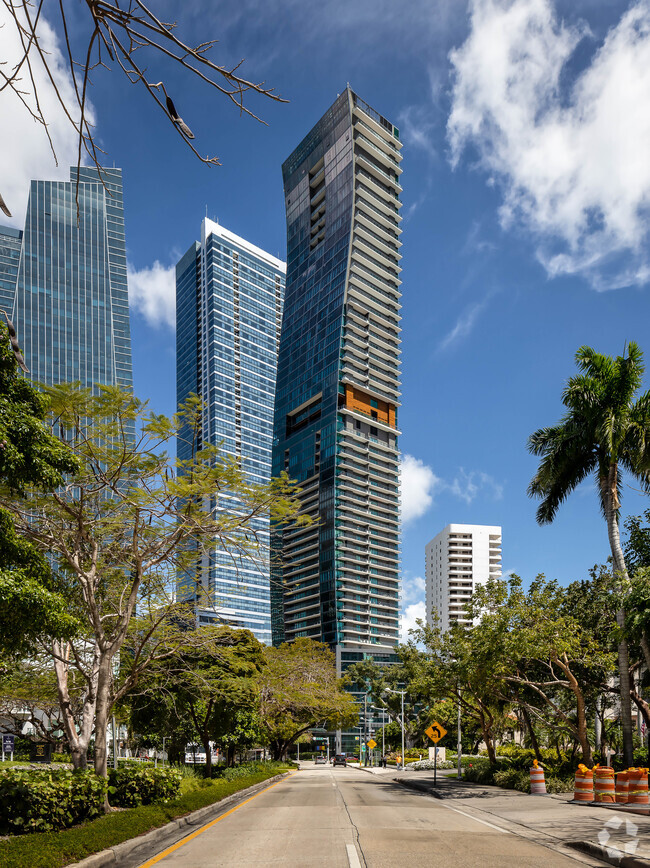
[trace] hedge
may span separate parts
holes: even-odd
[[[108,782],[109,801],[113,807],[135,807],[160,802],[166,802],[170,801],[178,796],[181,779],[181,772],[171,768],[155,768],[143,766],[137,763],[125,763],[114,769],[109,769]]]
[[[27,832],[40,832],[64,829],[78,823],[101,815],[106,789],[106,781],[87,771],[73,772],[67,769],[46,767],[42,769],[11,768],[0,771],[0,834],[19,834]]]
[[[129,809],[102,816],[83,825],[61,831],[16,836],[0,841],[0,865],[4,868],[60,868],[152,830],[200,808],[213,804],[238,791],[262,782],[278,773],[281,764],[260,764],[260,769],[247,777],[231,781],[225,780],[205,781],[203,786],[167,804],[156,804]]]

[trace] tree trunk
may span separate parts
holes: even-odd
[[[96,775],[107,779],[107,734],[108,718],[111,708],[112,673],[111,669],[112,657],[107,653],[103,653],[100,658],[97,687],[97,697],[95,721],[95,749],[94,768]],[[108,814],[111,810],[107,792],[104,802],[104,812]]]
[[[206,757],[205,776],[207,779],[211,779],[212,760],[211,746],[208,732],[203,731],[201,734],[201,742],[206,753]]]
[[[523,719],[529,734],[532,748],[535,754],[536,759],[541,763],[542,762],[542,758],[537,738],[527,706],[522,703],[521,707]]]
[[[69,745],[74,769],[85,769],[87,765],[87,755],[92,731],[96,705],[97,669],[97,652],[94,653],[91,673],[86,695],[83,702],[81,721],[79,727],[72,712],[68,685],[69,671],[69,665],[68,661],[70,652],[69,644],[56,641],[53,644],[53,657],[61,719],[65,735]]]
[[[616,463],[611,463],[608,479],[601,482],[610,545],[616,577],[624,588],[630,582],[621,545],[618,521],[618,499],[616,487],[618,477]],[[623,635],[618,646],[618,657],[620,700],[620,712],[623,746],[623,759],[627,768],[633,766],[633,730],[631,712],[631,689],[628,644]],[[617,626],[622,632],[625,622],[625,612],[622,605],[616,613]]]
[[[583,694],[578,682],[571,670],[565,654],[562,659],[556,658],[553,661],[563,672],[576,699],[576,713],[575,736],[579,742],[582,753],[583,763],[588,766],[592,766],[592,756],[591,747],[588,737],[585,702]]]

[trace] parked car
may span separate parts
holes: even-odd
[[[326,764],[327,760],[326,756],[322,754],[318,754],[315,758],[315,763],[318,764]]]
[[[342,754],[338,754],[340,755],[335,755],[333,762],[333,767],[340,766],[346,766],[347,764],[346,760],[346,756]]]

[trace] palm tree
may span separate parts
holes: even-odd
[[[562,399],[567,411],[558,425],[537,430],[529,439],[528,448],[531,453],[542,458],[528,489],[529,496],[542,499],[536,515],[539,525],[553,522],[560,505],[583,480],[593,474],[597,483],[601,509],[606,522],[615,574],[624,594],[630,581],[620,540],[619,523],[622,472],[626,471],[636,479],[646,493],[650,493],[650,391],[635,399],[641,384],[645,368],[641,350],[631,341],[625,355],[614,358],[595,352],[591,347],[581,346],[575,357],[580,373],[568,380]],[[625,763],[632,766],[633,752],[628,644],[621,632],[618,653],[622,731]],[[617,613],[618,627],[623,628],[625,613],[622,606]]]

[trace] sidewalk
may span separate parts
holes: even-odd
[[[422,791],[444,801],[448,807],[483,821],[487,821],[518,835],[548,846],[561,849],[568,847],[622,868],[650,868],[650,816],[599,807],[571,804],[571,794],[534,796],[516,791],[458,781],[454,774],[438,774],[435,791],[433,785],[433,771],[398,771],[390,769],[361,769],[374,775],[385,776],[404,786]]]

